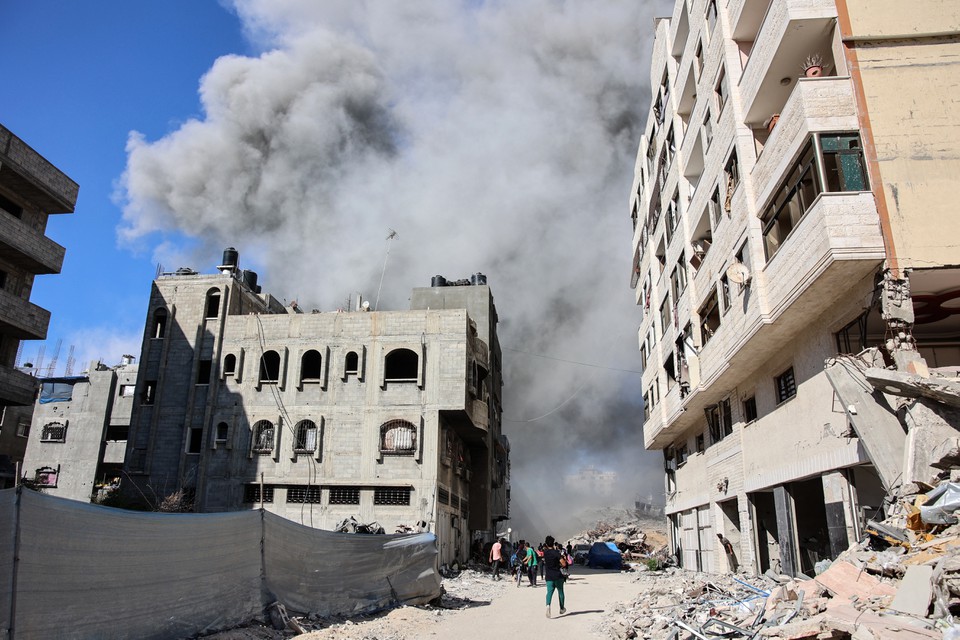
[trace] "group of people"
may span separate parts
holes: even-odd
[[[551,605],[554,592],[558,594],[561,615],[566,613],[564,588],[564,583],[569,576],[569,568],[573,562],[570,544],[566,549],[551,536],[547,536],[544,541],[535,550],[530,542],[523,540],[518,541],[515,552],[510,556],[509,565],[519,587],[525,574],[530,587],[536,587],[538,575],[546,581],[546,617],[551,618]],[[493,569],[493,580],[501,580],[500,571],[509,548],[507,541],[501,538],[494,543],[490,550],[489,559]]]

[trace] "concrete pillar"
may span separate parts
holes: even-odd
[[[831,554],[831,558],[835,558],[848,548],[855,538],[852,496],[849,483],[845,473],[840,470],[824,473],[822,479],[825,507]]]
[[[789,576],[796,576],[799,571],[799,567],[793,504],[792,498],[784,484],[774,488],[774,494],[781,565],[782,572]]]

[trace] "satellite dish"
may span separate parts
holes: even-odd
[[[749,269],[742,263],[738,262],[734,262],[727,268],[726,273],[728,280],[736,284],[745,285],[749,283],[751,279],[751,274]]]

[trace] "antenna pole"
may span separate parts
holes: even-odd
[[[391,246],[391,241],[399,236],[394,229],[389,229],[390,232],[386,239],[387,243],[386,253],[379,285],[378,286],[377,295],[374,307],[374,311],[377,311],[383,281]]]

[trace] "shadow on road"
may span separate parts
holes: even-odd
[[[561,618],[565,618],[574,616],[581,615],[596,613],[604,613],[604,610],[600,609],[596,609],[592,610],[571,611],[557,617]]]

